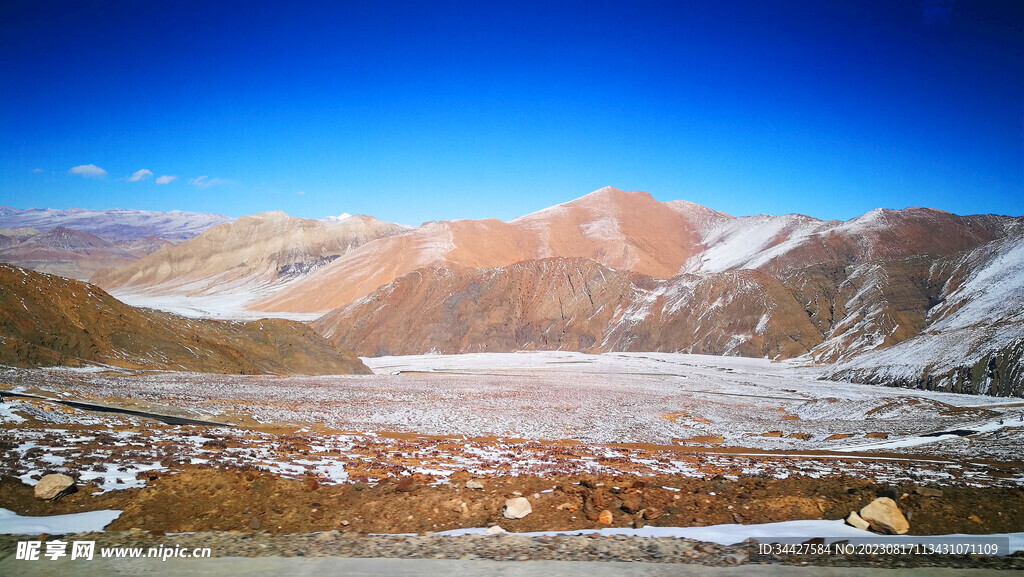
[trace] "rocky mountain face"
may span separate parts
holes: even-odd
[[[281,212],[269,212],[240,218],[233,222],[215,226],[196,237],[180,244],[164,246],[136,262],[118,269],[98,272],[91,278],[92,282],[104,287],[136,290],[164,295],[174,293],[190,295],[237,290],[251,290],[254,286],[267,285],[303,277],[362,245],[374,240],[403,232],[406,228],[364,216],[353,216],[338,220],[311,220],[291,217]]]
[[[352,354],[334,346],[302,323],[275,319],[243,323],[187,319],[165,313],[128,307],[93,285],[8,265],[0,265],[0,364],[24,367],[99,363],[118,367],[246,374],[314,374],[369,373],[368,369]]]
[[[841,360],[830,370],[833,378],[863,382],[973,393],[1024,396],[1024,250],[1024,231],[1019,228],[1012,234],[972,250],[936,260],[930,268],[923,284],[929,289],[928,305],[923,315],[924,328],[893,345],[871,348]]]
[[[756,270],[700,275],[683,275],[665,280],[608,267],[587,258],[554,258],[519,262],[507,267],[488,269],[428,268],[409,273],[368,296],[326,315],[312,326],[340,346],[353,348],[360,355],[485,352],[506,352],[518,350],[637,351],[671,351],[752,356],[790,357],[804,354],[821,341],[822,337],[780,282]]]

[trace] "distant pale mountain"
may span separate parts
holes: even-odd
[[[131,264],[118,269],[98,272],[92,279],[97,285],[135,294],[197,296],[211,294],[238,293],[243,301],[262,290],[269,290],[305,276],[369,242],[407,231],[404,227],[359,215],[340,219],[314,220],[291,217],[282,212],[270,212],[240,218],[233,222],[212,227],[195,238],[174,246],[166,246]]]
[[[219,214],[192,213],[179,211],[161,212],[123,209],[95,210],[74,208],[63,210],[31,208],[22,210],[0,205],[0,227],[13,229],[27,227],[45,231],[59,227],[68,228],[95,235],[112,242],[127,241],[150,237],[179,241],[194,237],[212,226],[233,220]]]
[[[84,279],[97,270],[123,266],[137,259],[138,252],[88,233],[62,227],[58,227],[45,232],[18,238],[16,242],[6,244],[0,241],[0,262],[13,264],[38,271],[78,279]]]
[[[99,211],[73,208],[64,210],[30,208],[21,210],[3,206],[0,210],[0,261],[44,272],[82,280],[87,279],[98,270],[122,267],[164,245],[177,243],[197,235],[211,226],[232,220],[221,215],[190,213],[178,211],[158,212],[117,209]]]

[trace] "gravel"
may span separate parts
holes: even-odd
[[[684,563],[718,566],[735,566],[749,563],[756,544],[752,541],[731,546],[674,538],[605,537],[576,535],[529,537],[512,534],[494,536],[470,535],[456,537],[433,535],[367,535],[351,532],[331,531],[311,534],[277,535],[263,533],[207,532],[167,535],[132,530],[121,532],[90,533],[60,536],[65,541],[95,540],[97,557],[102,547],[209,547],[213,557],[341,557],[526,561],[537,560]],[[831,566],[988,568],[1024,570],[1024,554],[1002,557],[962,556],[758,556],[758,563]],[[0,539],[0,557],[14,555],[18,540],[40,539],[53,540],[59,536],[34,537],[2,535]]]

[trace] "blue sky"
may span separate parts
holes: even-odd
[[[822,218],[847,219],[877,207],[931,206],[959,213],[1024,214],[1024,2],[975,0],[619,2],[510,3],[493,7],[481,2],[222,2],[11,2],[0,6],[0,204],[18,207],[177,209],[239,215],[278,209],[304,218],[356,212],[407,224],[451,218],[512,218],[608,186],[647,191],[660,200],[686,199],[737,215],[798,212]]]

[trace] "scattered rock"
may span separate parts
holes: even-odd
[[[846,519],[847,524],[856,528],[867,531],[870,527],[870,524],[861,517],[855,511],[851,511],[849,515]]]
[[[508,532],[498,525],[494,525],[485,530],[485,534],[489,535],[493,535],[504,534]]]
[[[319,533],[315,538],[319,541],[324,541],[329,542],[337,539],[340,534],[340,532],[336,530],[330,530]]]
[[[645,509],[643,513],[643,517],[648,520],[652,520],[656,519],[661,516],[663,512],[661,508],[654,506],[650,506]]]
[[[575,511],[576,507],[575,505],[569,502],[566,502],[556,506],[557,511],[558,510],[566,510],[571,511],[569,512]]]
[[[399,480],[395,485],[395,490],[402,492],[409,492],[413,490],[415,482],[415,479],[411,476],[406,476]]]
[[[909,530],[909,523],[896,504],[894,500],[888,497],[879,497],[860,510],[859,516],[869,523],[871,529],[880,533],[891,534],[906,534]]]
[[[627,513],[634,514],[638,512],[642,509],[644,504],[642,496],[640,493],[633,492],[622,495],[622,502],[621,509]]]
[[[918,487],[914,489],[914,493],[926,497],[933,497],[938,498],[943,496],[943,491],[938,489],[931,488],[925,487]]]
[[[474,479],[469,479],[471,480],[466,481],[465,486],[467,489],[480,490],[484,489],[484,485],[478,480]]]
[[[252,530],[258,530],[262,527],[262,522],[259,516],[254,516],[250,519],[249,528]]]
[[[75,480],[69,476],[61,474],[50,474],[42,477],[36,485],[34,489],[35,497],[44,500],[52,500],[57,499],[67,494],[74,492],[75,488]]]
[[[529,501],[523,497],[516,497],[511,499],[506,500],[503,510],[503,516],[508,519],[520,519],[525,517],[532,512],[532,507]]]
[[[612,511],[606,510],[601,511],[598,517],[598,522],[605,524],[611,524],[613,520],[613,516],[611,512]]]

